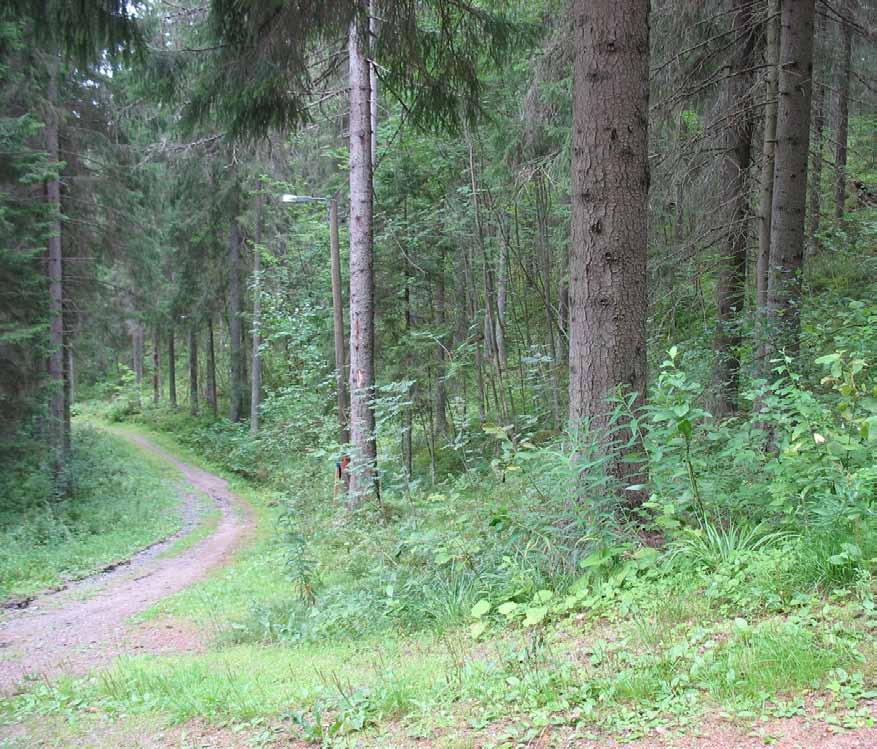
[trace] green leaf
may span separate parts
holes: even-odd
[[[513,601],[509,601],[500,605],[497,610],[501,615],[508,616],[517,610],[519,604]]]
[[[687,419],[683,419],[677,422],[677,429],[687,440],[691,437],[693,430],[691,422]]]
[[[539,607],[529,607],[526,611],[526,615],[523,624],[526,626],[534,626],[540,624],[545,618],[549,609],[544,606]]]
[[[487,621],[478,621],[470,625],[470,634],[474,639],[478,639],[483,634],[487,627]]]
[[[480,619],[490,611],[491,605],[487,599],[481,599],[471,608],[471,615],[473,618]]]

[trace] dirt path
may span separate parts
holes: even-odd
[[[176,467],[188,484],[182,496],[183,529],[175,536],[152,546],[113,568],[69,585],[62,590],[39,595],[24,609],[6,614],[0,624],[0,696],[14,692],[23,679],[52,677],[61,674],[81,674],[122,654],[165,650],[177,644],[190,645],[197,636],[174,624],[160,623],[141,626],[132,625],[129,619],[162,599],[191,585],[225,562],[246,540],[253,526],[252,510],[246,502],[231,492],[223,479],[184,463],[141,436],[118,433],[122,437],[159,456]],[[211,534],[178,555],[167,557],[161,556],[173,543],[196,526],[199,516],[196,493],[204,493],[214,501],[222,514],[217,526]]]

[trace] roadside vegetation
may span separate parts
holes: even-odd
[[[8,448],[20,457],[6,462],[9,469],[0,474],[0,604],[22,603],[33,594],[86,575],[108,565],[128,558],[135,552],[180,530],[179,499],[171,470],[161,462],[117,438],[86,425],[76,429],[74,447],[59,491],[43,463],[43,455],[32,442]]]

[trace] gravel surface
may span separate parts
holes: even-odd
[[[36,597],[24,609],[5,611],[0,624],[0,697],[14,693],[21,682],[67,674],[78,675],[105,664],[118,655],[193,649],[197,636],[183,624],[163,622],[132,625],[130,619],[164,598],[191,585],[225,562],[247,539],[253,526],[252,510],[245,501],[230,491],[225,480],[182,462],[139,435],[119,435],[168,461],[182,473],[186,485],[181,496],[183,527],[179,533],[142,551],[128,560],[89,577]],[[163,553],[179,538],[194,529],[199,519],[197,493],[209,495],[221,512],[221,518],[212,534],[177,555],[162,558]]]

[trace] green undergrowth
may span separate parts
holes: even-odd
[[[176,473],[163,462],[118,438],[83,425],[74,429],[73,451],[66,478],[70,491],[58,496],[46,468],[37,461],[12,467],[0,479],[0,599],[27,596],[89,573],[121,559],[179,530],[182,522],[176,508],[179,502]]]
[[[559,741],[598,737],[628,740],[662,731],[682,733],[696,729],[707,714],[752,723],[779,717],[802,716],[843,729],[875,724],[867,701],[877,698],[877,653],[871,536],[863,530],[821,528],[811,533],[705,524],[676,534],[661,550],[600,538],[574,550],[546,498],[528,489],[527,457],[514,458],[524,469],[469,484],[463,478],[439,491],[386,497],[384,505],[351,517],[340,513],[329,484],[307,466],[280,488],[238,478],[163,435],[149,433],[150,438],[185,459],[231,478],[231,487],[253,506],[258,523],[253,540],[227,567],[151,611],[189,619],[212,634],[205,653],[127,658],[89,679],[42,685],[1,705],[7,722],[27,721],[40,714],[103,714],[117,720],[154,718],[174,725],[196,720],[257,730],[266,743],[293,735],[324,746],[390,746],[421,736],[446,746],[523,745],[548,732]],[[545,455],[540,455],[542,472],[553,470]]]

